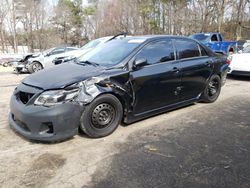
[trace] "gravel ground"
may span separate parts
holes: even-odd
[[[235,187],[250,188],[250,119],[249,115],[250,107],[250,78],[229,78],[221,93],[220,98],[214,104],[206,104],[200,103],[166,113],[126,126],[121,126],[111,135],[105,138],[97,139],[92,139],[80,134],[69,140],[55,144],[47,144],[31,142],[14,133],[8,126],[7,115],[9,111],[9,99],[15,87],[27,74],[18,75],[11,73],[11,69],[7,71],[0,68],[0,159],[0,187],[131,187]]]

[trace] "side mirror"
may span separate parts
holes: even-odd
[[[137,69],[139,67],[143,67],[141,66],[147,65],[147,59],[143,58],[138,58],[140,59],[136,59],[133,64],[133,69]]]

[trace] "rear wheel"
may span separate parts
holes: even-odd
[[[107,95],[101,95],[101,96],[97,98],[87,106],[86,107],[81,117],[80,124],[81,122],[80,127],[82,131],[86,133],[88,136],[96,138],[106,136],[110,134],[117,128],[121,121],[123,114],[123,110],[122,105],[118,99],[114,96],[110,94],[105,94]]]
[[[221,89],[221,80],[219,76],[217,75],[212,75],[206,87],[202,96],[202,101],[209,103],[211,103],[215,101],[216,101],[219,96]]]
[[[33,62],[31,66],[31,71],[32,73],[37,72],[43,69],[43,67],[41,63],[37,62]]]

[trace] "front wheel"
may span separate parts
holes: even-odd
[[[32,73],[37,72],[43,69],[43,67],[41,63],[37,62],[33,62],[31,66],[31,71]]]
[[[221,88],[221,80],[219,76],[217,75],[212,75],[206,87],[202,96],[202,101],[209,103],[211,103],[215,101],[216,101],[220,94]]]
[[[86,107],[81,117],[80,123],[80,127],[82,131],[86,133],[89,136],[95,138],[102,137],[106,136],[110,134],[117,128],[120,123],[122,119],[123,114],[123,110],[122,105],[118,99],[114,96],[110,94],[105,94],[97,98],[93,101],[87,106]]]

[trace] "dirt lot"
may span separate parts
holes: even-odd
[[[17,75],[5,70],[0,70],[0,173],[0,187],[130,187],[226,187],[239,187],[250,188],[250,79],[244,78],[230,78],[222,91],[220,98],[214,104],[197,104],[153,117],[125,127],[121,126],[109,137],[98,139],[91,139],[80,134],[67,141],[55,144],[45,144],[31,142],[14,133],[8,126],[7,115],[9,111],[9,100],[14,88],[27,74]]]

